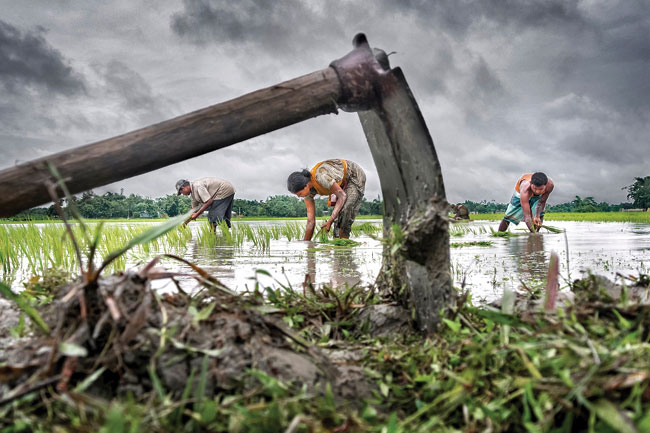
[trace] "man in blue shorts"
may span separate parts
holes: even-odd
[[[517,225],[523,220],[526,224],[531,232],[538,232],[543,223],[544,211],[547,199],[554,188],[554,182],[542,172],[536,172],[522,175],[517,182],[515,186],[515,192],[512,196],[504,217],[499,226],[499,232],[505,232],[511,222]]]

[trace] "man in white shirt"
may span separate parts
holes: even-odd
[[[208,219],[214,230],[219,222],[225,221],[229,228],[231,227],[232,207],[234,198],[235,190],[234,186],[229,182],[215,177],[206,177],[190,182],[182,178],[176,182],[176,186],[177,194],[190,195],[193,204],[191,204],[193,212],[190,219],[194,220],[200,216],[204,211],[208,210]]]

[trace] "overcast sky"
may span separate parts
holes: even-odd
[[[408,0],[346,1],[188,0],[30,1],[0,0],[0,168],[113,136],[245,94],[323,68],[349,51],[354,34],[365,31],[372,46],[393,52],[391,66],[401,66],[424,116],[440,159],[449,202],[489,200],[506,203],[520,174],[544,170],[557,184],[550,203],[569,201],[576,195],[617,203],[626,200],[625,186],[650,173],[650,0],[536,0],[426,1]],[[271,195],[286,194],[286,177],[291,171],[310,166],[323,159],[340,157],[358,162],[367,172],[366,198],[373,199],[381,193],[378,177],[356,114],[342,112],[337,116],[324,116],[134,178],[100,188],[96,192],[124,190],[152,197],[172,193],[177,178],[221,177],[234,183],[239,198],[264,199]]]

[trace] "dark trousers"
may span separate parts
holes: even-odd
[[[231,226],[232,208],[234,199],[234,194],[219,200],[214,200],[210,207],[207,208],[208,214],[208,221],[214,226],[224,220],[230,229]]]

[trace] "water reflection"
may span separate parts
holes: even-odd
[[[214,248],[194,248],[190,255],[191,259],[188,261],[209,267],[211,274],[221,281],[231,281],[235,279],[235,249],[227,246],[223,247],[218,247]]]
[[[320,246],[310,241],[306,243],[305,278],[303,284],[309,284],[314,285],[321,284],[325,284],[332,288],[341,288],[350,287],[363,282],[363,278],[359,269],[357,253],[354,248],[333,248]]]
[[[316,255],[315,246],[312,241],[307,241],[306,244],[307,245],[306,252],[306,261],[305,278],[303,284],[303,289],[308,285],[313,286],[317,280],[316,277],[316,268],[317,270],[316,261]]]
[[[545,280],[548,267],[544,245],[544,235],[540,233],[536,233],[521,237],[510,239],[508,246],[510,255],[516,260],[521,280],[527,281]]]
[[[343,249],[332,249],[330,254],[332,268],[331,266],[330,286],[333,288],[340,288],[351,287],[361,282],[361,277],[352,248],[347,248]]]
[[[552,222],[553,226],[566,230],[566,235],[547,233],[509,238],[493,238],[489,229],[494,222],[473,222],[462,224],[463,233],[453,239],[462,247],[452,248],[451,255],[457,286],[463,282],[475,298],[488,301],[499,298],[503,288],[520,289],[520,281],[544,281],[546,273],[549,253],[553,250],[559,254],[561,275],[567,281],[578,278],[588,270],[614,279],[617,272],[634,275],[650,272],[650,224],[618,223]],[[328,285],[334,287],[357,284],[366,285],[373,284],[381,266],[382,246],[380,241],[366,236],[354,237],[362,245],[351,248],[335,248],[316,243],[282,239],[271,241],[268,249],[262,249],[247,240],[239,247],[222,245],[211,249],[197,246],[198,223],[192,222],[194,239],[173,252],[198,265],[221,280],[223,284],[235,290],[242,290],[259,280],[261,284],[274,287],[281,285],[300,289],[307,275],[314,286]],[[1,276],[17,290],[22,290],[22,284],[30,275],[27,259],[23,257],[24,267]],[[196,274],[189,266],[170,259],[164,259],[160,265],[183,274]],[[149,257],[129,255],[127,268],[132,268],[158,254],[170,251],[165,249],[158,251],[152,249]],[[178,277],[183,290],[191,291],[199,285],[194,278]],[[159,280],[153,283],[155,288],[165,286],[164,290],[175,290],[175,286],[168,281]],[[286,224],[286,220],[269,222],[252,222],[249,224]],[[266,271],[266,274],[255,274],[257,269]],[[483,246],[475,242],[485,241]]]

